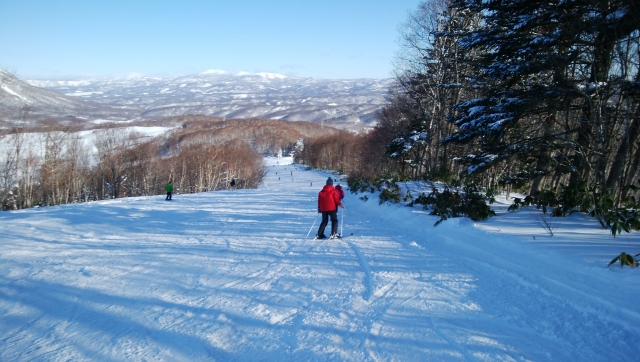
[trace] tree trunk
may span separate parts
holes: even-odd
[[[623,173],[624,168],[631,151],[631,145],[638,143],[638,137],[640,134],[640,119],[637,115],[632,119],[631,124],[627,131],[623,140],[616,154],[609,173],[606,183],[606,188],[613,192],[616,187]],[[640,112],[640,108],[636,112]]]

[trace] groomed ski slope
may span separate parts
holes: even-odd
[[[591,218],[579,214],[556,220],[556,234],[551,238],[537,222],[533,210],[507,214],[504,196],[496,207],[499,216],[478,224],[466,219],[451,219],[434,228],[436,218],[421,210],[394,205],[379,205],[375,196],[366,202],[347,191],[343,234],[354,234],[340,240],[312,241],[319,221],[305,238],[316,218],[316,196],[329,174],[297,168],[283,159],[270,161],[264,186],[256,190],[238,190],[174,196],[174,202],[164,201],[164,196],[132,198],[0,213],[0,361],[637,361],[640,357],[640,270],[605,265],[620,252],[640,253],[638,232],[613,238]]]

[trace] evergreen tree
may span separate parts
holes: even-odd
[[[605,184],[607,172],[612,175],[611,156],[619,150],[628,156],[633,147],[622,147],[618,139],[625,137],[633,144],[638,138],[632,126],[637,121],[638,93],[632,90],[638,86],[638,65],[637,61],[639,20],[637,3],[627,0],[603,1],[561,1],[557,2],[516,0],[494,1],[472,0],[454,0],[452,6],[484,15],[482,26],[468,33],[459,43],[465,50],[480,55],[469,63],[475,70],[476,78],[470,80],[475,88],[482,90],[483,96],[456,104],[452,115],[458,131],[446,138],[446,142],[463,144],[477,141],[479,148],[467,158],[469,173],[479,172],[506,160],[518,164],[517,172],[533,179],[532,192],[551,176],[557,181],[569,174],[571,184],[587,181],[600,186]]]

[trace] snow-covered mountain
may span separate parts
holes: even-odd
[[[255,117],[304,121],[328,121],[369,124],[373,122],[375,113],[384,103],[384,99],[392,80],[382,79],[330,80],[325,79],[292,77],[271,73],[244,73],[232,74],[222,71],[212,70],[197,74],[168,79],[147,77],[124,79],[48,80],[28,80],[31,85],[52,90],[77,99],[118,107],[133,107],[141,110],[140,116],[144,118],[156,118],[189,114],[200,114],[231,118],[244,118]]]
[[[37,118],[75,118],[88,119],[107,118],[116,120],[137,117],[141,110],[130,107],[114,106],[102,103],[96,103],[61,94],[55,90],[45,89],[27,83],[4,71],[0,70],[0,108],[1,112],[0,116],[9,121],[16,121],[26,117],[30,119]]]

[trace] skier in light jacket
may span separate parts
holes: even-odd
[[[340,199],[340,196],[338,192],[333,186],[333,182],[332,178],[328,178],[325,185],[318,195],[318,212],[322,214],[322,220],[316,236],[317,239],[325,239],[324,231],[328,223],[329,216],[331,219],[331,228],[332,230],[330,238],[331,239],[339,237],[338,230],[338,225],[337,210],[338,206],[345,208]]]

